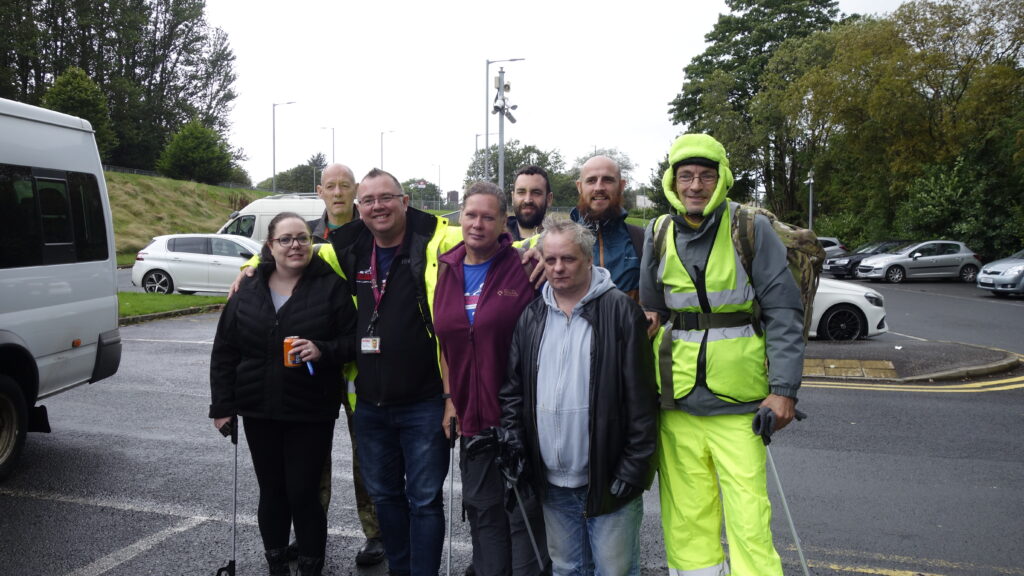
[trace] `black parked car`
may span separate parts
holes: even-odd
[[[856,277],[856,271],[858,266],[863,259],[869,256],[882,253],[907,243],[907,240],[883,240],[869,243],[862,245],[852,252],[833,257],[827,258],[822,267],[822,271],[837,278]]]

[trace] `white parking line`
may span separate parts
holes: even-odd
[[[205,518],[187,518],[176,525],[168,528],[112,553],[68,574],[67,576],[99,576],[116,567],[132,559],[179,533],[187,531],[205,522]]]
[[[122,342],[139,342],[162,343],[191,344],[212,345],[213,341],[214,340],[198,341],[166,340],[167,339],[152,339],[130,338],[122,338]]]

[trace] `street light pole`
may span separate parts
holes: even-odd
[[[272,170],[273,174],[272,179],[272,192],[276,194],[276,107],[282,105],[295,104],[294,100],[289,102],[279,103],[272,103]]]
[[[808,229],[813,231],[813,190],[814,178],[813,180],[814,173],[812,168],[808,173],[808,178],[805,182],[809,188],[808,215]]]
[[[491,63],[512,62],[525,60],[525,58],[512,58],[510,59],[486,60],[485,79],[485,155],[484,180],[490,180],[489,169],[489,117],[492,109],[490,103],[490,84],[489,67]]]
[[[332,134],[332,164],[335,163],[335,127],[328,127],[324,126],[320,129],[330,129]]]
[[[384,133],[392,133],[395,131],[393,130],[380,131],[380,169],[384,171]]]

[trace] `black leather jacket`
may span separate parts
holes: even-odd
[[[658,407],[652,349],[646,333],[647,322],[639,306],[622,291],[612,289],[584,305],[580,315],[591,324],[593,331],[591,357],[589,486],[585,513],[589,517],[613,512],[642,493],[637,491],[632,498],[619,499],[610,494],[610,485],[616,477],[636,487],[650,488],[656,467],[655,456],[658,431]],[[508,375],[499,395],[502,408],[502,426],[521,439],[526,457],[525,477],[541,495],[546,487],[535,416],[538,356],[548,308],[543,298],[537,298],[524,310],[517,323],[510,351]]]

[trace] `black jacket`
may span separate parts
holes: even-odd
[[[394,405],[411,403],[439,397],[443,391],[437,357],[437,348],[426,284],[427,275],[437,276],[437,254],[428,254],[427,246],[439,226],[445,225],[431,214],[411,208],[406,211],[406,230],[404,240],[395,257],[388,276],[388,283],[378,311],[374,335],[380,338],[380,354],[357,353],[356,393],[360,402],[370,402],[376,405]],[[369,263],[374,244],[372,233],[363,221],[357,220],[330,232],[330,239],[351,291],[356,295],[358,309],[357,338],[366,337],[375,306],[369,279]]]
[[[275,312],[267,281],[274,266],[273,261],[260,264],[254,277],[244,279],[238,292],[229,300],[220,317],[211,355],[210,377],[212,402],[208,413],[211,418],[237,415],[291,421],[319,421],[337,418],[343,391],[341,372],[343,364],[352,359],[355,349],[355,312],[348,286],[325,262],[314,256],[290,299]],[[314,375],[310,375],[306,366],[288,368],[283,365],[283,338],[296,335],[314,341],[323,355],[314,365]]]
[[[641,308],[629,297],[619,290],[609,290],[583,306],[581,315],[593,328],[590,379],[590,450],[588,492],[585,514],[592,517],[615,511],[632,499],[618,499],[609,492],[614,477],[644,489],[650,488],[656,467],[655,456],[658,431],[658,407],[652,349],[646,333],[647,322]],[[527,461],[525,474],[535,489],[542,494],[546,485],[539,443],[535,413],[539,347],[549,309],[542,298],[536,298],[524,311],[519,319],[513,336],[509,360],[508,376],[499,396],[502,408],[502,426],[521,439]]]

